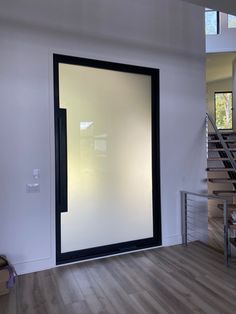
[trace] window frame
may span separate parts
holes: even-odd
[[[227,29],[233,30],[231,29],[236,29],[236,25],[235,27],[229,27],[229,16],[232,16],[236,18],[236,16],[231,14],[227,14]]]
[[[208,36],[215,35],[219,35],[220,33],[220,12],[216,10],[208,8],[205,8],[205,35]],[[216,12],[216,33],[212,34],[207,34],[206,31],[206,13],[209,12]]]

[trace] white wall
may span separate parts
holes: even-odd
[[[232,52],[236,51],[236,28],[228,29],[227,24],[228,15],[223,13],[220,13],[220,33],[216,35],[210,35],[206,36],[206,51],[207,53],[216,52]]]
[[[206,191],[206,184],[202,181],[206,177],[205,128],[205,106],[204,29],[203,12],[201,8],[175,0],[145,0],[129,1],[121,0],[113,6],[111,1],[103,1],[97,12],[96,19],[91,20],[92,2],[87,2],[83,8],[86,12],[86,20],[80,21],[82,32],[61,32],[25,23],[9,21],[5,18],[0,21],[0,95],[1,99],[0,132],[1,151],[0,158],[0,176],[1,180],[0,199],[0,252],[6,254],[16,266],[19,273],[34,271],[55,265],[55,236],[54,215],[55,209],[54,192],[54,140],[53,109],[53,79],[52,56],[53,52],[98,59],[160,68],[160,96],[161,174],[162,231],[164,245],[177,244],[181,239],[179,190]],[[41,168],[40,180],[41,188],[40,193],[30,194],[26,192],[25,183],[33,182],[32,173],[33,168]]]

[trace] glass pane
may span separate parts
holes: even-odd
[[[61,214],[61,253],[123,242],[153,237],[152,190],[151,135],[151,77],[147,75],[135,74],[76,65],[60,64],[59,69],[60,99],[60,107],[67,109],[68,204],[68,212]]]
[[[236,28],[236,16],[230,15],[228,15],[228,28]]]
[[[205,31],[206,35],[213,35],[218,33],[218,26],[217,11],[206,11],[205,14]]]
[[[224,92],[222,93],[215,93],[215,106],[216,124],[218,129],[232,129],[232,92]]]

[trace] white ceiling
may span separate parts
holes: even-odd
[[[205,7],[215,9],[222,12],[228,13],[234,15],[236,15],[236,0],[181,0],[183,1],[191,3]]]
[[[234,59],[236,59],[236,53],[216,53],[214,54],[207,54],[206,65],[206,79],[208,83],[210,82],[222,80],[227,79],[232,77],[232,64]]]
[[[0,0],[0,22],[7,23],[5,22],[16,23],[23,23],[27,26],[43,27],[47,32],[47,29],[53,29],[57,31],[67,31],[71,33],[79,33],[86,34],[92,30],[96,33],[102,33],[104,28],[106,33],[112,32],[107,25],[115,26],[113,27],[126,33],[126,28],[138,28],[137,34],[141,28],[146,31],[151,25],[153,29],[159,27],[161,19],[157,20],[158,12],[165,10],[170,6],[169,2],[178,0],[90,0]],[[149,21],[149,26],[145,25],[145,21]],[[119,33],[117,32],[116,36],[119,37]],[[129,13],[132,12],[132,17]]]

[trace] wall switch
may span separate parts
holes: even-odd
[[[35,179],[39,179],[40,175],[40,169],[33,169],[33,178]]]
[[[40,192],[40,184],[38,183],[28,183],[30,184],[26,184],[26,192],[29,193],[36,193]]]

